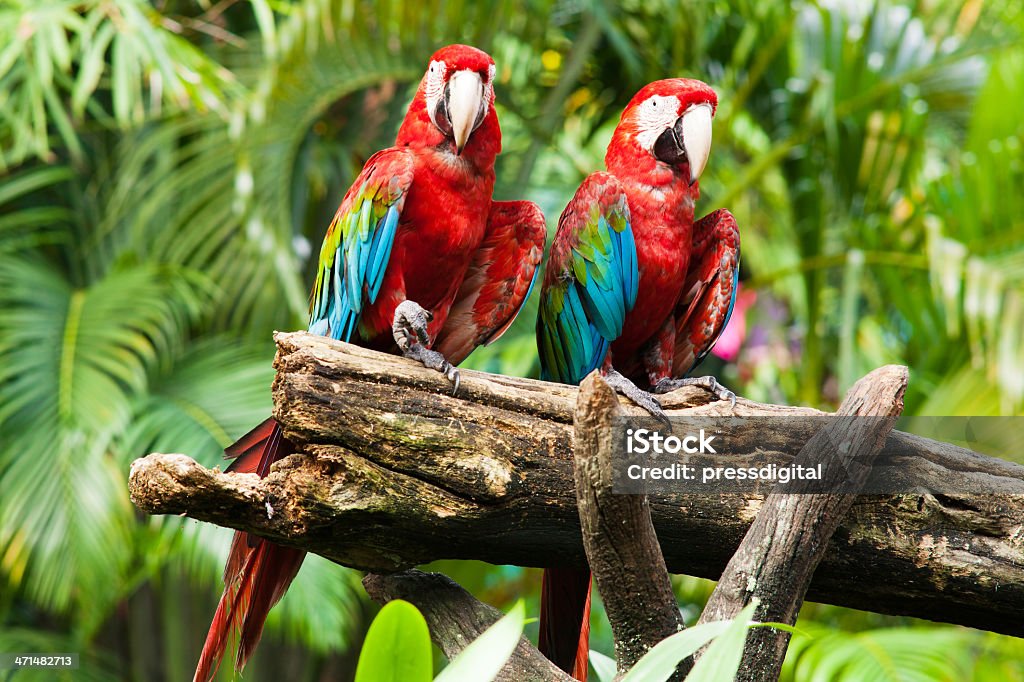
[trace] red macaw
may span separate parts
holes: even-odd
[[[560,217],[543,284],[536,332],[543,378],[578,385],[587,374],[599,367],[610,385],[656,416],[665,417],[658,400],[640,386],[660,394],[687,384],[702,385],[721,399],[735,401],[735,396],[712,377],[683,378],[705,357],[726,325],[734,302],[739,266],[739,236],[734,218],[723,208],[695,221],[695,203],[699,195],[698,180],[710,153],[712,119],[718,102],[715,92],[702,81],[670,78],[652,83],[639,90],[625,109],[605,155],[606,170],[587,177]],[[544,571],[539,648],[557,665],[581,680],[586,679],[589,629],[590,573],[573,569],[555,568]]]
[[[495,159],[501,148],[501,136],[494,104],[494,62],[488,54],[466,45],[450,45],[435,52],[398,132],[396,145],[371,156],[340,205],[323,242],[310,309],[309,331],[334,338],[407,356],[445,374],[458,389],[458,364],[477,347],[497,339],[512,323],[532,289],[546,236],[544,216],[534,203],[492,201]],[[214,675],[233,631],[241,631],[235,668],[242,669],[256,646],[269,610],[282,597],[298,571],[305,553],[236,531],[224,574],[225,589],[216,612],[193,680],[205,682]],[[227,449],[227,456],[236,458],[229,471],[268,474],[273,463],[296,451],[272,417]]]

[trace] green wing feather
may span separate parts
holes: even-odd
[[[316,281],[311,295],[309,331],[348,342],[357,328],[365,306],[376,302],[388,266],[401,212],[413,178],[413,164],[411,153],[404,149],[388,149],[377,153],[369,159],[343,201],[328,230],[321,248]]]
[[[537,328],[537,338],[543,378],[576,385],[588,374],[602,364],[612,341],[621,335],[626,313],[635,305],[639,280],[635,243],[629,220],[628,203],[616,180],[607,173],[596,173],[587,178],[561,216],[550,258],[541,297]]]

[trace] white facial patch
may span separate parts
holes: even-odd
[[[447,65],[442,61],[432,61],[428,68],[425,81],[424,89],[427,111],[431,120],[436,126],[435,113],[437,106],[443,95]]]
[[[652,150],[657,139],[665,129],[671,127],[679,116],[680,103],[677,97],[653,95],[639,106],[635,115],[635,119],[637,130],[636,139],[643,149]]]
[[[485,93],[485,101],[488,106],[494,103],[494,91],[493,87],[496,74],[496,68],[495,64],[491,64],[488,69],[488,75],[484,85]]]

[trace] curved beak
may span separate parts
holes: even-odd
[[[693,107],[689,110],[678,120],[677,125],[685,152],[689,162],[691,186],[698,179],[705,167],[709,156],[712,138],[712,108],[707,103]]]
[[[709,104],[701,104],[690,108],[669,127],[663,130],[655,142],[652,152],[656,158],[671,166],[680,167],[685,161],[689,168],[689,185],[693,185],[700,176],[706,165],[710,151],[712,132],[712,110]]]
[[[461,153],[473,131],[482,119],[483,103],[483,83],[479,74],[469,70],[460,70],[451,76],[445,91],[445,104],[447,116],[450,123],[457,153]]]

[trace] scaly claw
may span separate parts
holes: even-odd
[[[435,370],[443,374],[454,385],[453,394],[457,393],[460,382],[460,375],[458,369],[453,366],[441,353],[426,348],[418,343],[414,343],[408,349],[403,351],[405,357],[416,360],[422,363],[426,368]]]
[[[405,300],[396,307],[392,329],[395,341],[404,352],[417,342],[424,346],[429,343],[428,324],[433,318],[433,314],[412,300]]]
[[[710,376],[692,377],[677,379],[662,379],[654,386],[653,393],[663,394],[685,386],[699,386],[710,392],[719,400],[728,400],[732,409],[736,404],[736,397],[735,393],[721,385],[714,376]]]
[[[615,369],[610,369],[604,373],[605,380],[610,387],[642,408],[671,429],[671,424],[659,401],[652,394],[638,388],[635,384]]]
[[[433,314],[413,301],[407,299],[396,307],[392,330],[394,339],[405,357],[418,361],[426,367],[441,372],[454,386],[453,395],[457,393],[460,383],[460,372],[440,353],[425,347],[429,343],[428,324],[433,318]]]

